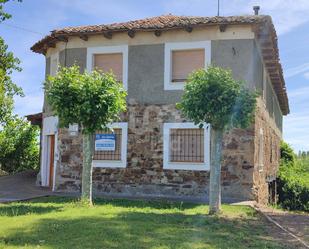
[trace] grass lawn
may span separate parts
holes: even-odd
[[[120,248],[129,249],[150,248],[154,249],[181,248],[195,249],[200,248],[286,248],[279,245],[274,239],[267,235],[266,228],[270,225],[263,223],[254,210],[248,207],[223,205],[223,214],[217,217],[208,217],[208,206],[204,205],[148,201],[110,200],[96,200],[94,207],[81,206],[76,200],[68,198],[45,197],[28,202],[23,202],[7,204],[0,204],[0,248]]]

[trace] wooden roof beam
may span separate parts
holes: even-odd
[[[108,39],[112,39],[112,35],[113,35],[112,31],[104,31],[103,34],[104,37]]]
[[[56,43],[54,42],[51,42],[47,43],[47,48],[51,47],[52,48],[56,48]]]
[[[220,32],[225,32],[227,27],[227,24],[220,24],[219,27]]]
[[[186,26],[185,29],[188,33],[191,33],[193,31],[193,27],[191,26]]]
[[[159,37],[160,35],[161,37],[162,31],[160,30],[155,30],[154,32],[155,36]]]
[[[78,37],[84,41],[88,41],[88,35],[82,34],[84,35],[81,35]]]
[[[137,33],[133,30],[129,30],[128,32],[128,36],[131,38],[134,38],[135,37],[135,33]]]
[[[59,41],[66,42],[68,42],[68,37],[64,36],[58,36],[55,38]]]

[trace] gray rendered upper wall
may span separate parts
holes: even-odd
[[[261,73],[263,68],[259,65],[259,61],[258,52],[255,46],[255,41],[252,39],[244,40],[224,40],[212,41],[211,52],[212,54],[211,59],[211,63],[216,66],[218,66],[232,70],[233,77],[238,80],[245,81],[249,88],[253,89],[259,85],[261,85],[262,78]]]
[[[181,101],[182,90],[164,90],[164,44],[152,44],[150,45],[135,45],[129,46],[128,59],[128,100],[133,100],[141,104],[172,104]],[[215,40],[211,41],[211,62],[213,65],[231,69],[234,77],[238,80],[244,80],[250,89],[255,89],[262,90],[263,82],[263,63],[254,39],[236,39],[234,40]],[[59,54],[59,62],[61,65],[70,66],[75,63],[80,66],[82,73],[86,67],[87,48],[72,48],[63,50]],[[271,102],[273,92],[269,82],[267,85],[267,108],[272,116],[274,106]],[[282,126],[282,113],[276,107],[275,117],[278,127]],[[50,63],[50,59],[46,58],[46,74],[49,74]]]
[[[50,73],[50,69],[51,61],[50,57],[46,57],[45,64],[45,78],[47,78],[47,77]]]
[[[60,65],[68,67],[72,66],[75,64],[79,66],[80,67],[80,71],[83,72],[86,67],[87,49],[85,48],[69,48],[71,49],[66,49],[61,51],[59,54],[59,61]]]
[[[154,44],[152,45],[139,45],[129,46],[128,63],[128,99],[143,104],[172,104],[180,101],[183,90],[164,90],[164,44]],[[260,71],[256,70],[258,61],[255,57],[257,52],[254,40],[249,39],[243,40],[223,40],[211,42],[211,63],[215,65],[231,69],[235,78],[239,80],[244,80],[248,85],[251,88],[260,83],[262,77]],[[86,67],[87,48],[72,48],[63,50],[59,54],[59,61],[60,65],[70,66],[75,63],[79,65],[82,72]]]
[[[164,90],[164,44],[160,44],[158,45],[143,45],[129,46],[129,52],[128,59],[129,57],[128,70],[128,100],[134,100],[139,103],[148,104],[172,104],[180,101],[183,90]]]
[[[183,90],[164,90],[164,44],[160,44],[158,45],[143,45],[129,46],[128,85],[128,98],[136,100],[138,103],[149,104],[171,104],[180,101]],[[231,40],[211,41],[211,63],[215,65],[231,69],[235,78],[239,80],[243,80],[247,83],[249,87],[253,89],[256,84],[261,84],[262,77],[256,69],[258,62],[255,57],[256,57],[255,44],[254,40],[247,39],[245,40]]]
[[[45,78],[46,80],[49,74],[50,76],[50,71],[51,61],[50,57],[46,57],[45,62]],[[43,109],[43,113],[47,114],[51,112],[51,109],[47,103],[47,100],[45,94],[44,96]]]

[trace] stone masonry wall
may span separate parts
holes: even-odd
[[[185,122],[178,110],[175,109],[175,105],[144,105],[130,104],[128,107],[128,112],[122,116],[121,120],[128,123],[128,137],[127,168],[94,168],[93,173],[93,185],[95,194],[131,196],[157,196],[188,198],[207,199],[208,193],[209,171],[169,170],[163,169],[163,123],[168,122]],[[235,129],[224,136],[223,149],[224,162],[222,169],[222,193],[223,199],[237,199],[241,200],[254,199],[253,193],[254,149],[254,129],[245,130]],[[60,129],[58,136],[58,145],[59,159],[57,163],[56,176],[56,191],[79,192],[81,189],[82,151],[82,140],[81,135],[74,137],[69,136],[67,129]]]
[[[268,189],[268,182],[276,179],[277,174],[279,166],[280,156],[280,142],[282,138],[281,132],[276,125],[274,120],[269,114],[263,101],[259,97],[257,103],[257,108],[255,120],[255,134],[254,145],[255,149],[254,158],[254,172],[253,176],[254,190],[254,195],[257,202],[265,204],[268,203],[269,190]],[[263,143],[263,149],[262,156],[259,155],[261,143]],[[263,138],[262,140],[258,137],[262,129]],[[261,166],[261,159],[263,163]]]

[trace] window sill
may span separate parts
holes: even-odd
[[[166,85],[164,90],[183,90],[185,85],[185,82],[170,82]]]
[[[126,168],[126,161],[118,160],[93,160],[92,162],[92,166],[94,167],[103,168]]]
[[[163,169],[178,170],[185,170],[202,171],[209,171],[209,165],[208,165],[205,163],[197,163],[191,162],[193,163],[181,162],[168,162],[168,163],[163,165]]]

